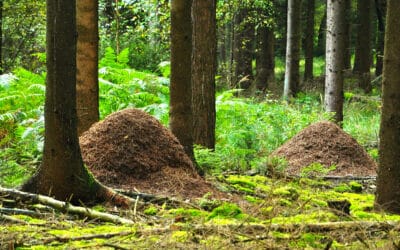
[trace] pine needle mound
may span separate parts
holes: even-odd
[[[376,176],[377,165],[360,144],[352,137],[335,124],[327,121],[323,121],[312,124],[301,131],[295,136],[273,152],[272,156],[284,157],[288,162],[288,166],[287,171],[289,175],[299,175],[304,167],[308,166],[313,163],[319,163],[326,167],[335,165],[336,169],[328,173],[328,175],[339,176],[357,176],[361,177],[370,176]]]
[[[201,197],[208,192],[213,192],[211,185],[198,175],[192,162],[175,136],[156,119],[143,111],[136,109],[126,109],[110,115],[103,120],[95,124],[80,137],[80,142],[83,160],[87,166],[99,181],[111,187],[163,195],[171,195],[191,198],[196,197]]]

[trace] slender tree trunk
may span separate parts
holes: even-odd
[[[371,21],[371,0],[358,0],[357,3],[358,20],[357,39],[355,51],[355,60],[354,65],[353,72],[357,74],[359,79],[359,84],[362,89],[367,93],[371,91],[370,75],[371,59]]]
[[[351,27],[352,27],[351,23],[352,11],[351,4],[351,0],[346,0],[346,29],[344,35],[345,46],[344,63],[344,69],[351,69],[351,56],[352,52],[351,45]]]
[[[77,30],[78,34],[77,43],[77,91],[76,95],[77,101],[78,129],[78,135],[89,129],[91,125],[99,120],[99,98],[98,75],[98,42],[99,38],[98,27],[98,0],[79,0],[77,3]]]
[[[325,111],[333,113],[334,121],[340,125],[343,120],[343,88],[344,52],[345,48],[344,35],[346,28],[346,7],[345,0],[327,0],[327,27],[326,50],[326,67],[325,90]]]
[[[379,161],[380,165],[378,171],[376,201],[376,208],[382,208],[387,211],[400,214],[400,130],[400,79],[398,75],[400,71],[400,43],[397,41],[400,36],[400,20],[399,16],[400,10],[400,1],[396,0],[388,0],[385,40],[385,46],[383,72],[382,114],[380,126],[380,132]]]
[[[284,99],[288,99],[291,97],[295,97],[299,90],[299,79],[300,81],[299,72],[300,48],[300,42],[301,38],[300,34],[301,28],[301,0],[289,0],[288,3],[287,31],[286,58],[285,76],[284,85],[284,91],[283,95]]]
[[[258,90],[263,91],[267,89],[270,84],[274,82],[275,75],[274,72],[275,65],[274,60],[274,47],[275,39],[273,31],[270,27],[264,26],[258,28],[257,34],[258,46],[258,51],[256,59],[256,64],[257,76],[256,74],[255,84]]]
[[[118,199],[113,201],[121,205],[129,205],[128,199],[123,199],[111,190],[103,186],[92,176],[84,165],[81,155],[77,132],[76,93],[76,46],[77,42],[76,33],[76,0],[62,1],[47,0],[47,67],[45,113],[45,138],[42,164],[35,175],[22,186],[23,190],[54,196],[58,199],[75,202],[82,201],[100,201]]]
[[[233,50],[234,72],[234,77],[233,82],[236,88],[247,89],[249,88],[252,82],[253,78],[252,68],[253,50],[254,28],[253,23],[249,20],[248,15],[248,9],[245,7],[241,7],[235,17],[234,49]]]
[[[214,149],[215,145],[215,124],[216,120],[215,99],[215,85],[216,63],[216,47],[217,43],[216,34],[216,0],[193,0],[192,14],[193,20],[193,48],[192,65],[193,105],[193,135],[194,143],[201,145],[210,149]]]
[[[307,0],[306,3],[307,3],[306,8],[306,25],[305,29],[304,48],[305,62],[304,77],[304,81],[309,81],[313,79],[313,69],[314,47],[314,28],[315,20],[314,22],[315,10],[315,0]]]
[[[192,93],[191,61],[192,49],[192,29],[191,12],[192,0],[173,0],[171,3],[171,64],[170,87],[170,128],[172,132],[178,139],[183,146],[188,156],[194,159],[193,146],[193,128]]]
[[[120,51],[120,42],[119,33],[120,21],[119,4],[119,0],[115,0],[115,17],[114,17],[116,24],[115,36],[116,50],[116,54],[119,55]]]
[[[386,4],[386,0],[375,0],[376,15],[378,20],[378,31],[376,45],[376,59],[375,72],[375,76],[378,76],[382,74],[383,66],[384,43],[385,29]]]
[[[315,52],[317,56],[321,56],[325,55],[325,51],[326,35],[326,26],[327,18],[326,11],[325,11],[320,23],[319,26],[317,40],[317,48],[316,46]]]

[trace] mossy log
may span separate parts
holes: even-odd
[[[108,213],[100,212],[94,210],[86,207],[75,206],[67,202],[60,201],[50,197],[42,195],[24,192],[15,189],[11,189],[0,187],[0,195],[5,196],[9,196],[15,199],[25,202],[34,203],[38,203],[49,206],[62,212],[66,213],[75,214],[92,219],[96,219],[98,220],[120,224],[135,224],[132,220],[124,218],[114,215]]]

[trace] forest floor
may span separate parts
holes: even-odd
[[[398,249],[400,242],[400,216],[387,214],[374,210],[374,200],[376,164],[356,141],[334,124],[327,122],[316,123],[306,128],[272,154],[287,158],[287,166],[283,170],[269,166],[266,173],[253,172],[246,175],[230,172],[201,177],[197,173],[196,169],[184,153],[176,138],[156,120],[142,111],[128,109],[113,114],[95,125],[81,137],[82,154],[86,164],[100,181],[127,194],[144,193],[155,199],[138,199],[140,206],[125,210],[107,206],[97,206],[93,208],[135,221],[133,225],[117,224],[56,211],[42,206],[13,202],[5,195],[0,196],[0,208],[17,207],[39,211],[34,214],[17,214],[5,217],[0,225],[0,249],[152,249],[156,248],[175,249],[302,249],[306,248],[327,249]]]

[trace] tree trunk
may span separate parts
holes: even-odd
[[[98,0],[80,0],[75,3],[77,3],[77,30],[78,34],[77,43],[77,91],[76,95],[77,101],[78,129],[78,135],[80,135],[84,132],[89,129],[91,125],[99,120],[99,97],[98,74],[98,41],[99,37],[98,28]]]
[[[305,63],[304,76],[304,81],[309,81],[313,79],[313,68],[314,46],[314,26],[315,4],[315,0],[309,0],[307,1],[306,10],[306,25],[305,29],[304,46]]]
[[[262,26],[258,28],[257,34],[258,46],[256,61],[256,66],[257,76],[256,74],[255,84],[258,90],[265,91],[272,82],[273,84],[275,77],[274,70],[275,66],[274,59],[274,47],[275,39],[273,31],[270,27]]]
[[[376,45],[376,59],[375,72],[375,76],[379,76],[382,74],[383,66],[384,43],[385,29],[386,4],[386,0],[375,0],[376,16],[377,16],[378,24],[378,31]]]
[[[170,87],[170,128],[172,132],[178,139],[184,148],[188,156],[194,159],[193,146],[193,131],[192,96],[191,58],[192,50],[192,29],[191,12],[192,0],[173,0],[171,3],[171,64]]]
[[[284,91],[283,96],[285,100],[291,97],[295,97],[299,90],[299,79],[300,81],[299,72],[300,46],[300,42],[301,38],[300,34],[301,28],[301,0],[289,0],[288,3],[287,31],[286,58],[285,76],[284,85]]]
[[[345,46],[344,44],[345,49],[344,53],[344,69],[351,69],[351,58],[352,54],[351,43],[351,30],[352,24],[351,20],[352,16],[352,9],[351,0],[346,0],[346,27],[344,35]]]
[[[3,0],[0,0],[0,74],[3,74],[3,64],[2,60],[3,56],[2,50],[3,42],[2,43],[3,39]]]
[[[195,144],[201,145],[210,149],[214,149],[215,145],[215,124],[216,120],[215,99],[215,85],[216,63],[216,47],[217,43],[216,36],[216,0],[193,0],[192,14],[193,20],[193,54],[192,59],[193,115],[193,139]]]
[[[344,35],[346,28],[346,0],[327,0],[327,26],[326,49],[326,67],[325,90],[325,111],[333,113],[334,121],[340,125],[343,120],[343,85],[344,53],[345,47]]]
[[[385,40],[384,65],[383,64],[382,113],[380,127],[380,134],[379,159],[380,165],[378,171],[376,201],[376,208],[399,214],[400,212],[400,156],[400,126],[400,78],[397,76],[400,71],[400,44],[398,41],[400,34],[400,20],[398,16],[400,12],[400,1],[396,0],[388,0]]]
[[[319,25],[317,41],[317,46],[315,50],[316,56],[322,56],[325,54],[326,32],[326,25],[327,19],[326,10],[323,16]]]
[[[245,7],[241,7],[235,17],[234,45],[233,54],[234,72],[233,83],[235,86],[235,88],[245,89],[249,88],[252,82],[253,78],[252,68],[253,50],[252,44],[254,37],[254,25],[248,17],[248,9]]]
[[[367,93],[371,91],[370,75],[371,57],[371,23],[371,0],[358,0],[357,3],[358,21],[357,36],[355,52],[355,60],[354,65],[353,72],[358,75],[359,81],[359,86]]]
[[[23,190],[54,196],[60,200],[68,200],[73,202],[84,201],[97,201],[112,200],[115,193],[98,183],[84,166],[80,151],[77,132],[76,91],[76,46],[77,42],[76,33],[76,8],[75,1],[59,1],[47,0],[47,68],[45,114],[45,138],[42,164],[35,175],[22,186]],[[129,205],[128,200],[123,199],[115,201],[121,205]],[[117,195],[117,200],[121,197]]]

